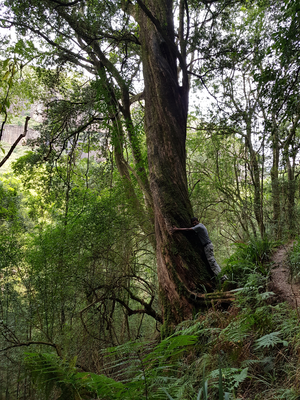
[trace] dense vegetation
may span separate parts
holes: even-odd
[[[271,256],[280,245],[293,243],[288,258],[291,282],[298,283],[300,274],[300,249],[298,220],[300,212],[299,185],[299,5],[297,1],[158,1],[31,0],[19,1],[4,0],[1,4],[0,126],[0,200],[0,400],[150,399],[299,399],[299,312],[270,289]],[[172,234],[172,225],[187,227],[194,214],[204,223],[214,244],[216,257],[228,279],[223,285],[218,277],[213,278],[200,246],[189,236]],[[24,125],[23,140],[28,126],[37,130],[37,139],[26,142],[26,146],[9,145],[1,140],[5,127],[13,123]],[[33,104],[39,104],[41,123],[28,118]],[[15,28],[16,38],[8,38],[5,30]]]

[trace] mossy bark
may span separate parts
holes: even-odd
[[[191,299],[191,294],[205,285],[209,290],[213,287],[211,279],[212,274],[204,259],[202,250],[194,238],[179,233],[171,235],[171,225],[188,226],[192,213],[192,209],[188,193],[186,170],[186,153],[185,149],[188,100],[187,79],[182,79],[183,85],[179,84],[176,61],[178,57],[174,42],[174,33],[172,7],[172,0],[149,0],[144,2],[147,11],[140,9],[138,15],[142,48],[143,71],[145,83],[145,128],[147,139],[147,145],[151,192],[154,206],[158,277],[165,324],[169,326],[191,317],[194,305]],[[181,60],[181,68],[185,62]]]

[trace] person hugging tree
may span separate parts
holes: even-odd
[[[221,268],[216,261],[214,254],[213,245],[209,237],[208,232],[205,226],[201,222],[200,224],[196,216],[191,219],[192,228],[183,228],[173,227],[173,233],[180,231],[193,231],[197,234],[200,241],[204,249],[205,254],[208,262],[212,271],[213,271],[216,276],[221,272]],[[222,283],[229,278],[224,274],[221,278]]]

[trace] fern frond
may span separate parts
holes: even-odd
[[[126,399],[137,399],[136,394],[137,390],[128,390],[138,388],[134,384],[125,386],[123,384],[105,376],[91,373],[78,373],[74,366],[74,360],[69,363],[63,361],[53,354],[48,354],[26,353],[25,364],[36,382],[44,392],[47,400],[54,389],[60,389],[61,393],[60,400],[75,400],[80,399],[83,395],[97,396],[111,400],[115,400],[119,398]],[[142,387],[139,381],[138,390]]]
[[[269,334],[263,336],[255,341],[255,349],[266,348],[273,347],[277,344],[283,344],[284,346],[288,346],[288,342],[284,340],[283,340],[278,336],[280,336],[282,332],[280,331],[276,331],[278,332],[272,332]]]
[[[230,391],[233,389],[237,389],[242,382],[248,377],[248,369],[247,367],[243,369],[235,368],[222,368],[222,376],[225,382],[226,388]],[[207,378],[215,380],[219,379],[219,373],[220,373],[219,369],[216,369],[209,374]]]
[[[223,329],[221,334],[221,338],[236,343],[242,341],[249,336],[250,332],[249,333],[249,328],[246,317],[245,318],[231,322],[227,327]]]
[[[241,365],[244,367],[250,367],[261,364],[269,364],[273,362],[274,358],[275,357],[265,357],[261,359],[251,359],[243,361]]]

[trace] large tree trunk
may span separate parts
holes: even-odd
[[[157,247],[157,264],[161,298],[166,325],[179,322],[192,314],[193,303],[191,298],[194,292],[203,285],[211,289],[211,272],[201,257],[201,249],[198,253],[187,237],[179,233],[173,236],[169,233],[172,225],[188,226],[192,211],[188,193],[186,173],[186,151],[185,153],[188,90],[187,86],[181,87],[178,82],[174,38],[172,7],[172,0],[150,0],[145,3],[153,18],[146,16],[145,10],[139,12],[140,36],[142,44],[143,69],[145,84],[145,127],[146,131],[151,192],[153,197],[155,221],[155,231]],[[155,21],[160,21],[159,26],[155,26]]]

